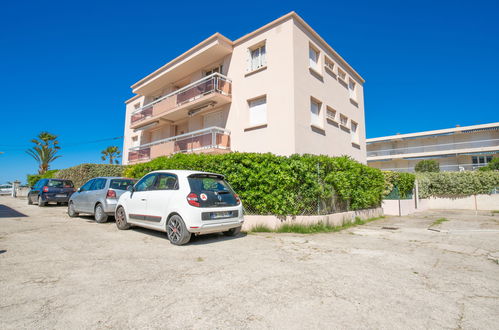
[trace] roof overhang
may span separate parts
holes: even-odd
[[[214,62],[228,55],[232,52],[232,41],[220,34],[216,33],[205,40],[152,73],[131,86],[133,93],[144,95],[155,91],[169,84],[172,84],[184,78],[194,71],[204,69],[206,65]]]

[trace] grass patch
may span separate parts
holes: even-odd
[[[436,220],[430,225],[432,226],[439,225],[444,222],[449,221],[448,219],[444,218],[440,218]]]
[[[499,214],[499,210],[492,210],[492,212],[491,210],[492,214]]]
[[[330,225],[326,223],[320,222],[316,224],[308,224],[284,223],[282,226],[275,230],[273,230],[268,227],[264,225],[259,225],[252,228],[249,232],[263,232],[286,233],[313,234],[318,233],[338,232],[346,229],[352,227],[365,224],[369,222],[383,218],[384,217],[378,217],[362,220],[358,217],[356,217],[354,222],[347,222],[340,226],[336,226]]]

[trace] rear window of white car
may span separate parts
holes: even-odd
[[[198,195],[198,200],[201,207],[213,207],[234,206],[238,205],[234,192],[225,180],[219,176],[208,174],[195,174],[188,177],[188,181],[192,192]]]
[[[135,180],[129,179],[112,179],[110,183],[110,187],[111,189],[122,190],[127,190],[128,186],[132,186],[135,184]]]

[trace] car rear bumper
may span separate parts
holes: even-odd
[[[41,196],[43,201],[46,202],[50,202],[67,203],[69,200],[70,196],[59,197],[55,194],[49,194],[51,195],[46,194],[42,194]]]
[[[239,227],[243,225],[244,219],[242,218],[234,218],[230,219],[226,219],[224,222],[212,223],[204,223],[200,225],[194,225],[187,228],[189,232],[196,234],[207,234],[211,233],[222,232],[235,228]]]

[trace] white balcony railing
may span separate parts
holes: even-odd
[[[485,147],[492,147],[497,146],[499,149],[499,139],[489,139],[485,140],[469,141],[451,143],[420,146],[409,147],[393,148],[381,150],[367,150],[367,157],[389,156],[405,154],[421,153],[432,152],[439,152],[437,151],[448,152],[458,151],[461,149],[469,149]]]
[[[454,164],[450,165],[440,165],[439,167],[441,172],[452,171],[471,171],[476,170],[481,167],[485,166],[487,164]],[[414,167],[405,167],[403,168],[381,168],[381,170],[386,171],[405,172],[409,172],[414,173],[415,171]]]
[[[131,113],[131,125],[135,124],[146,118],[168,111],[206,95],[213,93],[217,93],[228,96],[231,96],[231,81],[226,77],[218,73],[214,73],[210,75],[181,88],[156,100],[145,105]]]
[[[213,151],[215,150],[226,151],[230,150],[230,131],[226,129],[218,127],[207,128],[159,140],[144,144],[138,147],[129,148],[128,158],[129,162],[134,162],[152,159],[157,157],[170,155],[175,153]]]

